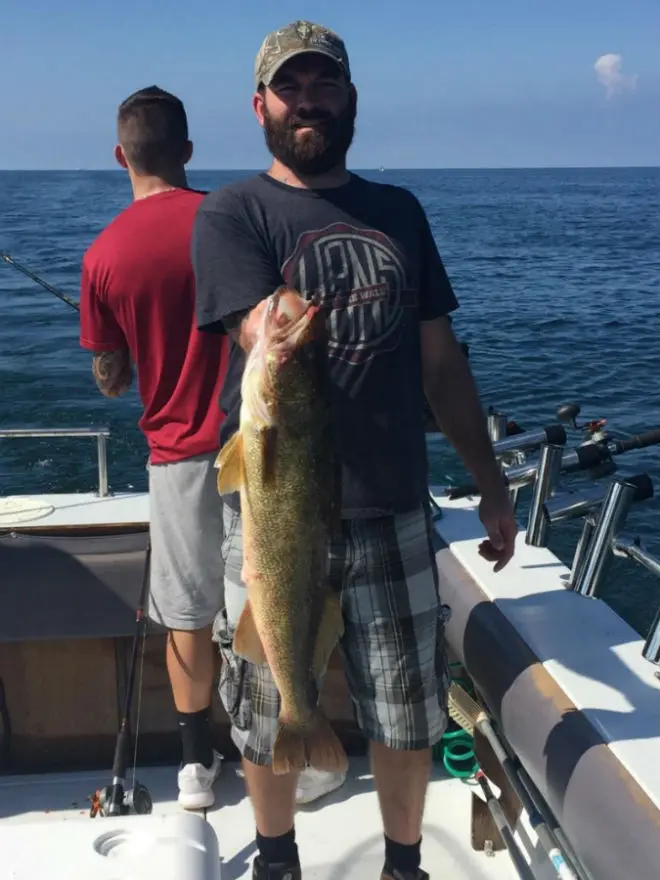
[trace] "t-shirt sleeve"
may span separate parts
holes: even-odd
[[[232,193],[224,193],[221,189],[212,201],[202,203],[195,218],[191,246],[191,257],[195,278],[197,327],[201,330],[224,333],[236,324],[232,317],[251,310],[283,283],[276,261],[269,249],[264,236],[242,200]]]
[[[87,255],[83,261],[81,280],[80,305],[80,344],[82,348],[100,352],[127,349],[128,345],[125,335],[112,311],[103,300],[96,278],[96,273],[90,269]]]
[[[426,213],[420,203],[415,199],[418,205],[421,242],[420,251],[420,273],[419,316],[421,321],[430,321],[447,315],[458,308],[458,303],[444,265],[435,242]]]

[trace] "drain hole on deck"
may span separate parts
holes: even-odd
[[[147,850],[153,845],[153,841],[149,835],[123,829],[118,829],[108,832],[95,839],[93,846],[96,852],[101,856],[112,857],[134,856]]]

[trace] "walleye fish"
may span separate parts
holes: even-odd
[[[219,494],[240,491],[243,538],[243,579],[249,596],[236,628],[233,645],[235,653],[254,663],[268,664],[282,701],[271,767],[277,775],[304,769],[306,763],[322,771],[346,770],[348,764],[345,751],[318,704],[317,676],[324,670],[344,627],[338,596],[328,587],[327,566],[330,534],[339,517],[340,485],[328,398],[325,388],[326,364],[325,323],[318,305],[285,288],[279,288],[267,301],[253,347],[247,355],[241,387],[242,400],[239,429],[222,449],[216,461]]]

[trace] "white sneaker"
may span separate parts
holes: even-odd
[[[215,794],[213,790],[213,786],[221,770],[222,755],[213,750],[213,762],[210,768],[206,768],[202,763],[184,765],[178,772],[178,780],[179,792],[178,801],[181,807],[186,810],[199,810],[213,806],[215,802]]]
[[[308,766],[300,775],[296,792],[296,804],[301,805],[310,803],[327,794],[341,787],[345,781],[348,774],[344,771],[330,772],[320,771]]]

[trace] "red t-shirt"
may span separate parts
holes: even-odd
[[[113,220],[90,246],[83,259],[80,305],[80,346],[99,352],[127,348],[136,367],[138,390],[145,410],[138,424],[150,448],[150,459],[154,464],[176,461],[219,449],[219,428],[224,417],[218,402],[228,363],[228,337],[197,331],[195,313],[195,287],[190,255],[190,244],[195,214],[205,194],[179,188],[137,200]]]

